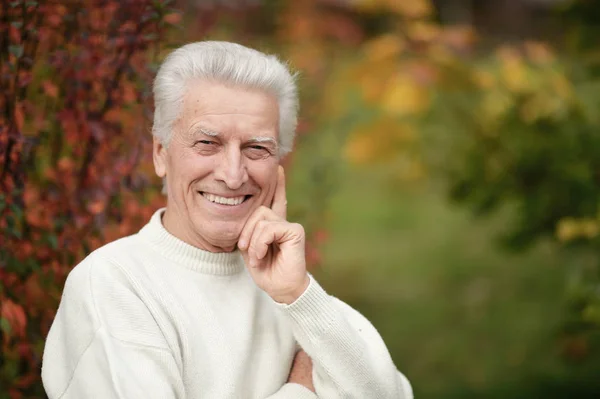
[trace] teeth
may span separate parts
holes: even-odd
[[[202,195],[207,199],[212,202],[227,205],[232,205],[232,206],[241,204],[244,200],[244,196],[229,198],[222,197],[207,193],[203,193]]]

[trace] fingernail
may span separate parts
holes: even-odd
[[[238,243],[238,247],[241,249],[245,249],[246,247],[246,241],[242,239]]]

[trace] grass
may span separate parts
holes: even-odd
[[[323,248],[324,262],[315,275],[328,292],[344,300],[365,315],[381,333],[398,367],[410,378],[418,398],[459,397],[498,397],[527,391],[527,396],[539,393],[546,380],[565,375],[564,367],[557,357],[559,324],[562,318],[564,271],[561,257],[548,245],[540,245],[524,254],[509,254],[497,246],[494,239],[508,222],[502,214],[486,220],[471,218],[464,209],[449,205],[438,191],[430,187],[410,188],[391,187],[388,173],[375,167],[358,169],[342,166],[340,170],[337,190],[330,203],[330,239]]]

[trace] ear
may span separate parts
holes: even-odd
[[[167,166],[167,148],[162,144],[160,140],[153,136],[153,161],[156,175],[161,178],[165,178],[167,170],[166,164]]]

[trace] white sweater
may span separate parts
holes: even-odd
[[[168,233],[161,224],[162,209],[138,233],[111,243],[95,251],[73,269],[67,280],[59,309],[48,336],[43,358],[42,379],[49,398],[79,399],[224,398],[412,398],[412,390],[406,378],[396,370],[385,344],[375,329],[363,316],[341,301],[327,294],[312,277],[309,286],[300,298],[290,305],[276,303],[255,285],[247,272],[240,253],[210,253],[189,245]],[[298,344],[312,358],[315,393],[298,384],[286,383]]]

